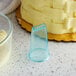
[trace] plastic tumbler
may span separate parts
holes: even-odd
[[[30,51],[28,55],[30,60],[34,61],[35,62],[42,62],[46,60],[48,60],[48,59],[50,55],[48,48],[48,40],[47,31],[46,24],[41,24],[36,26],[35,25],[32,29],[31,36],[31,38]]]

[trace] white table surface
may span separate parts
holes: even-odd
[[[9,60],[7,64],[0,68],[0,76],[76,76],[76,43],[71,43],[73,42],[68,43],[58,42],[49,41],[49,50],[51,55],[48,61],[41,63],[36,63],[29,61],[26,57],[27,52],[28,54],[30,43],[30,33],[26,32],[25,30],[21,29],[20,25],[18,24],[16,20],[15,15],[14,13],[13,13],[9,15],[9,17],[13,23],[14,24],[13,27],[14,25],[13,40],[13,48],[10,59]]]

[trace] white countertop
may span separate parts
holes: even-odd
[[[10,14],[9,16],[12,21],[14,25],[13,41],[13,48],[11,56],[7,64],[0,68],[0,76],[76,76],[76,43],[71,43],[73,42],[68,43],[58,42],[49,41],[49,50],[51,55],[48,61],[46,61],[42,63],[36,63],[29,61],[26,57],[27,54],[29,50],[30,42],[30,33],[26,32],[25,30],[21,29],[20,25],[17,23],[14,12],[13,14]]]

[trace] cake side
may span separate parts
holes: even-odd
[[[75,43],[76,39],[76,33],[70,33],[60,34],[56,34],[48,33],[48,40],[55,40],[59,42],[60,41],[66,41],[64,42],[74,41]],[[18,21],[22,28],[29,32],[31,32],[32,28],[33,25],[29,23],[21,17],[20,9],[19,7],[16,11],[16,16]]]
[[[30,0],[32,1],[28,0],[22,0],[21,5],[21,15],[23,19],[30,23],[34,25],[38,25],[44,23],[46,23],[47,27],[49,33],[56,34],[72,33],[75,33],[76,31],[76,7],[75,9],[76,5],[76,1],[70,0],[71,1],[65,0],[45,0],[47,1],[43,0]]]

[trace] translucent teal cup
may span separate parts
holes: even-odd
[[[34,61],[35,62],[42,62],[46,60],[48,60],[48,59],[50,55],[48,48],[48,40],[47,31],[46,24],[42,24],[35,26],[32,28],[31,37],[30,50],[30,51],[28,55],[30,60]]]

